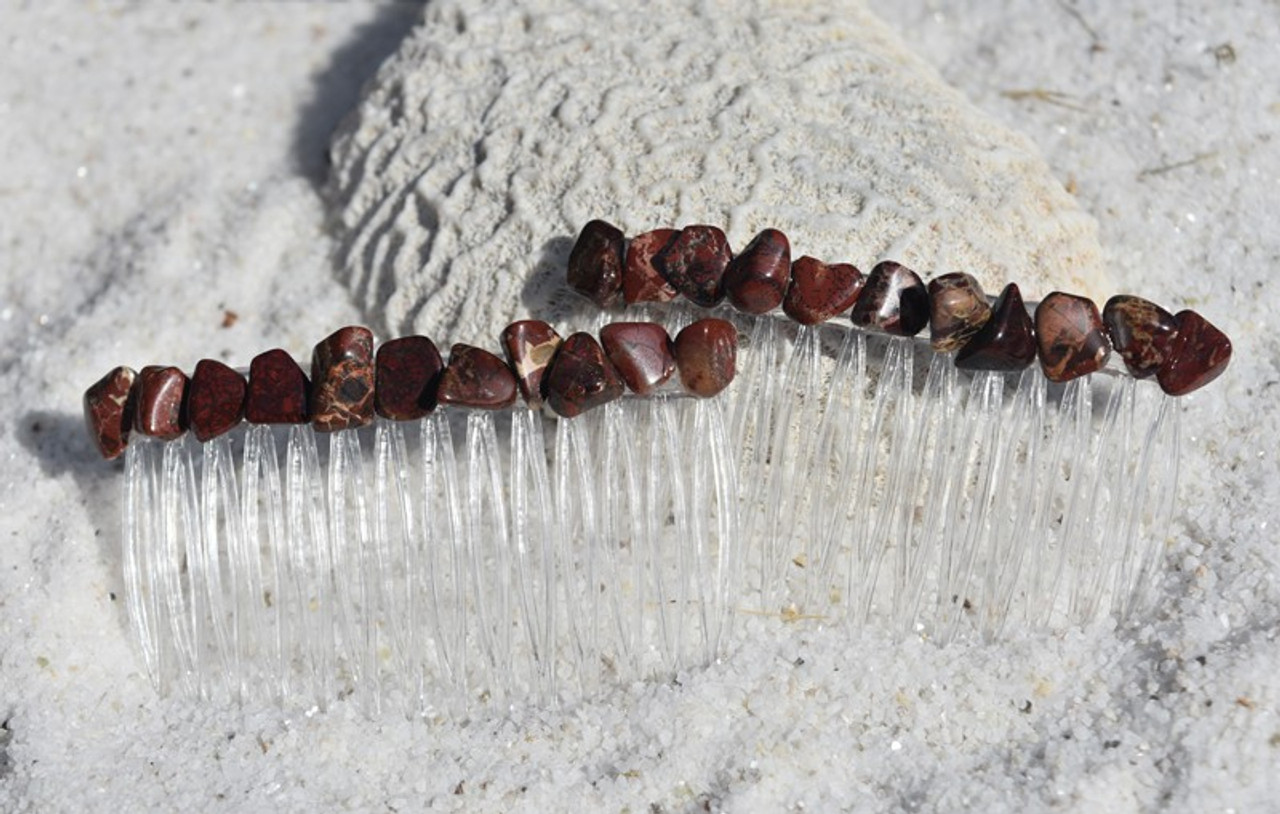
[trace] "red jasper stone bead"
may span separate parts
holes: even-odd
[[[1156,374],[1167,356],[1169,346],[1177,332],[1175,317],[1163,308],[1143,298],[1127,295],[1118,295],[1110,298],[1104,306],[1102,315],[1114,349],[1120,354],[1129,372],[1136,378],[1146,378]]]
[[[724,298],[723,277],[732,255],[726,236],[718,227],[704,225],[692,225],[685,228],[653,258],[653,263],[674,289],[694,303],[706,307],[718,304]]]
[[[725,389],[732,381],[736,373],[737,329],[724,319],[706,318],[690,324],[679,332],[673,344],[673,350],[682,384],[688,392],[701,397],[711,397]]]
[[[1157,374],[1157,379],[1163,391],[1172,396],[1181,396],[1200,388],[1217,378],[1228,366],[1232,353],[1232,346],[1229,338],[1195,311],[1183,310],[1174,317],[1177,327],[1177,333],[1169,346],[1166,357]]]
[[[1012,371],[1022,370],[1035,361],[1037,349],[1032,321],[1017,285],[1010,283],[1002,292],[982,327],[964,344],[956,355],[955,364],[957,368],[967,370]]]
[[[916,273],[901,264],[891,261],[883,261],[875,266],[868,276],[864,287],[851,312],[850,319],[855,326],[900,336],[913,336],[927,325],[931,313],[927,289]]]
[[[599,343],[589,333],[577,332],[565,339],[546,373],[544,381],[544,395],[548,406],[559,415],[570,418],[619,398],[623,393],[623,385],[618,373],[606,357]]]
[[[349,326],[340,329],[317,344],[313,351],[310,402],[311,423],[317,431],[329,432],[366,426],[373,420],[375,375],[373,353],[373,335],[366,327]]]
[[[776,308],[782,303],[789,282],[791,261],[789,240],[783,233],[775,229],[765,229],[754,238],[743,251],[731,260],[725,271],[723,280],[728,299],[740,311],[751,314],[764,314]]]
[[[799,324],[810,325],[819,324],[848,310],[858,299],[866,280],[855,266],[848,264],[827,264],[809,256],[803,256],[792,264],[789,285],[783,301],[783,311]]]
[[[940,276],[930,281],[928,287],[931,308],[930,323],[931,346],[937,352],[951,352],[959,349],[980,330],[991,316],[992,310],[980,285],[973,276],[963,273],[952,273]]]
[[[223,363],[213,359],[204,359],[197,364],[188,385],[187,410],[187,421],[189,427],[199,441],[206,442],[231,430],[243,420],[247,383],[242,375]]]
[[[569,257],[567,275],[567,283],[574,289],[593,300],[600,307],[605,308],[620,304],[622,297],[622,276],[624,236],[618,228],[602,220],[591,220],[583,227]]]
[[[452,405],[494,410],[506,408],[516,401],[518,388],[516,378],[506,363],[494,354],[480,348],[463,344],[456,344],[451,348],[449,361],[441,377],[437,394],[440,403]]]
[[[1101,317],[1095,304],[1089,298],[1053,291],[1041,301],[1035,311],[1035,327],[1041,366],[1047,378],[1054,382],[1066,382],[1099,370],[1107,363],[1111,349]]]
[[[281,349],[273,349],[257,356],[251,361],[245,407],[245,420],[255,424],[297,424],[306,423],[308,419],[307,411],[309,382],[302,370],[289,354]]]
[[[618,322],[601,327],[600,337],[605,353],[631,391],[640,395],[647,395],[667,382],[675,372],[676,364],[672,349],[672,342],[667,332],[661,325],[647,322]]]
[[[439,381],[445,365],[435,344],[426,336],[414,335],[388,341],[380,345],[375,356],[375,383],[374,406],[376,414],[391,420],[404,421],[418,419],[430,413],[436,406]]]
[[[631,239],[626,249],[622,280],[623,298],[628,305],[646,302],[668,302],[675,299],[678,293],[666,280],[654,265],[653,258],[674,239],[678,230],[663,228],[644,233]]]
[[[86,391],[83,400],[84,415],[90,436],[103,457],[108,460],[116,459],[126,448],[133,419],[134,402],[131,394],[137,375],[131,368],[121,366],[113,369]]]
[[[139,373],[137,381],[137,393],[134,416],[134,430],[142,434],[170,441],[180,436],[185,429],[182,420],[187,377],[177,367],[147,366]]]
[[[546,371],[562,342],[560,335],[546,322],[535,320],[521,320],[508,325],[501,334],[501,340],[508,363],[516,375],[521,395],[530,407],[537,408],[543,404],[542,383]]]

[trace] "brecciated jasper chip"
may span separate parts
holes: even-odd
[[[398,421],[414,420],[429,414],[436,406],[437,390],[444,363],[436,346],[427,336],[413,335],[387,341],[379,346],[375,358],[375,412],[385,418]]]
[[[309,383],[303,371],[288,353],[281,349],[273,349],[258,355],[251,362],[245,408],[246,421],[256,424],[301,424],[307,422],[307,394]]]
[[[1054,382],[1066,382],[1094,372],[1106,365],[1111,349],[1101,317],[1095,304],[1087,298],[1060,292],[1052,292],[1041,301],[1035,312],[1035,329],[1041,366],[1047,378]]]
[[[605,353],[631,391],[640,395],[647,395],[667,382],[675,372],[675,359],[672,349],[672,342],[665,328],[655,323],[647,322],[618,322],[601,327],[600,337]]]
[[[165,440],[171,440],[180,436],[184,431],[182,407],[188,378],[177,367],[150,366],[142,369],[138,376],[133,428],[139,433]]]
[[[696,304],[707,307],[718,304],[724,297],[723,278],[732,255],[726,236],[718,227],[704,225],[693,225],[686,227],[653,258],[654,265],[675,290]]]
[[[803,256],[792,263],[790,281],[783,303],[783,310],[792,319],[803,325],[815,325],[826,321],[850,309],[858,299],[866,280],[854,265],[841,263],[828,264],[809,256]]]
[[[604,308],[620,304],[622,297],[622,274],[624,243],[624,236],[618,228],[602,220],[592,220],[583,227],[569,257],[567,273],[568,285],[593,300],[598,306]]]
[[[686,391],[701,397],[710,397],[719,393],[731,383],[736,372],[737,329],[724,319],[706,318],[690,324],[680,331],[675,340],[673,349],[681,381]]]
[[[312,358],[312,387],[310,395],[310,411],[311,423],[316,430],[326,432],[356,428],[369,424],[374,417],[374,388],[375,378],[372,333],[365,327],[349,326],[340,329],[327,337],[315,346]]]
[[[930,315],[930,307],[927,289],[916,273],[896,262],[883,261],[873,268],[851,313],[850,320],[855,326],[900,336],[913,336],[927,325]]]
[[[623,384],[617,372],[606,357],[600,345],[591,334],[580,332],[571,335],[563,342],[545,375],[543,390],[547,405],[559,415],[570,418],[619,398],[623,393]]]
[[[242,375],[223,363],[213,359],[204,359],[197,364],[188,386],[187,409],[189,427],[199,441],[204,442],[224,434],[238,425],[243,420],[247,383]]]
[[[1232,345],[1227,336],[1193,310],[1183,310],[1176,315],[1177,333],[1170,345],[1167,356],[1157,374],[1157,379],[1163,391],[1172,396],[1185,395],[1213,381],[1226,369],[1232,354]]]
[[[1167,356],[1168,348],[1178,329],[1173,315],[1154,303],[1139,297],[1127,295],[1118,295],[1110,298],[1104,306],[1102,315],[1114,349],[1119,353],[1130,373],[1137,378],[1147,378],[1156,374]]]
[[[660,228],[638,235],[630,240],[626,250],[622,281],[624,301],[629,305],[645,302],[669,302],[677,297],[678,293],[666,280],[654,265],[653,258],[672,241],[678,233],[676,229]]]
[[[517,397],[518,386],[515,375],[503,360],[486,350],[465,344],[454,344],[451,349],[449,361],[440,379],[437,395],[439,402],[444,404],[482,409],[503,409],[513,404]]]
[[[974,277],[965,273],[949,273],[929,281],[928,290],[931,305],[930,328],[931,346],[938,352],[950,352],[960,349],[967,340],[979,331],[991,316],[992,310],[980,285]]]
[[[754,238],[743,251],[731,260],[724,273],[724,287],[730,301],[737,310],[750,314],[763,314],[777,308],[782,302],[788,286],[791,262],[789,241],[783,233],[775,229],[765,229]]]
[[[515,373],[521,394],[530,407],[537,408],[543,404],[542,383],[546,370],[562,342],[562,338],[548,323],[537,320],[522,320],[509,324],[501,333],[501,342],[510,367]]]
[[[955,358],[956,367],[963,370],[1012,371],[1022,370],[1035,361],[1037,349],[1032,321],[1017,285],[1010,282],[1004,289],[985,323],[960,349]]]
[[[117,457],[126,449],[132,421],[133,405],[131,393],[137,374],[130,368],[121,366],[113,369],[85,392],[83,402],[85,419],[90,435],[102,456],[109,461]]]

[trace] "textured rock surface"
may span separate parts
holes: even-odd
[[[383,68],[333,143],[329,197],[343,238],[339,273],[371,320],[383,319],[388,333],[439,332],[461,337],[490,336],[520,314],[561,321],[584,307],[565,291],[564,271],[571,243],[587,220],[603,217],[633,235],[648,229],[702,222],[724,227],[731,245],[745,245],[761,228],[777,227],[789,235],[794,251],[869,268],[882,258],[897,259],[923,273],[970,270],[992,291],[1015,278],[1032,297],[1060,287],[1105,297],[1095,223],[1078,208],[1029,143],[981,114],[858,2],[830,2],[809,7],[706,4],[692,9],[670,1],[642,15],[625,5],[507,0],[484,6],[443,1],[429,5],[425,22]]]

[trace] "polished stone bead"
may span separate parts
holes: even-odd
[[[1089,298],[1054,291],[1043,299],[1036,308],[1035,325],[1041,366],[1047,378],[1055,382],[1066,382],[1094,372],[1105,366],[1111,350],[1102,319],[1095,304]]]
[[[1024,369],[1035,361],[1037,349],[1032,321],[1017,285],[1011,283],[1005,287],[983,325],[959,350],[955,359],[956,367],[963,370],[1015,371]]]
[[[965,273],[949,273],[931,280],[927,286],[931,306],[930,325],[931,346],[937,352],[949,352],[958,350],[973,336],[978,332],[991,316],[992,310],[980,285],[974,277]]]
[[[390,420],[405,421],[418,419],[432,412],[437,404],[437,391],[444,364],[436,345],[427,336],[413,335],[387,341],[379,346],[375,358],[375,413]]]
[[[372,333],[365,327],[349,326],[340,329],[316,345],[312,355],[310,403],[309,407],[311,422],[316,431],[327,432],[357,428],[371,423],[374,416],[374,394],[375,376]]]
[[[675,299],[678,293],[666,280],[654,265],[653,258],[675,238],[679,230],[661,228],[644,233],[631,239],[627,247],[622,277],[623,300],[629,305],[645,302],[668,302]]]
[[[188,385],[187,408],[187,424],[199,441],[204,442],[224,434],[238,425],[244,419],[244,408],[247,386],[245,377],[220,361],[205,358],[197,364]]]
[[[819,324],[848,310],[857,301],[865,283],[865,278],[855,266],[843,263],[827,264],[809,256],[802,256],[792,264],[789,284],[783,303],[783,311],[798,323],[806,325]]]
[[[623,393],[623,384],[617,372],[608,360],[596,339],[588,333],[578,331],[564,340],[544,378],[544,396],[548,405],[559,415],[570,418],[619,398]]]
[[[171,440],[180,436],[185,430],[183,407],[188,378],[178,368],[169,366],[147,366],[139,372],[136,385],[136,397],[134,415],[134,431],[164,440]]]
[[[915,272],[896,262],[884,261],[875,266],[868,276],[864,287],[849,317],[855,326],[901,336],[913,336],[927,325],[930,313],[929,297],[926,287]]]
[[[137,375],[131,368],[121,366],[113,369],[86,391],[82,400],[87,429],[98,450],[105,459],[111,460],[122,454],[127,445],[133,418],[134,406],[132,391]]]
[[[583,227],[571,252],[568,263],[567,280],[569,286],[591,299],[602,308],[614,306],[621,303],[624,236],[618,228],[602,220],[591,220]]]
[[[1226,369],[1232,354],[1232,346],[1229,338],[1195,311],[1183,310],[1174,317],[1177,327],[1177,333],[1170,344],[1164,361],[1157,374],[1157,379],[1163,391],[1172,396],[1185,395],[1213,381]]]
[[[710,397],[719,393],[731,383],[736,373],[737,330],[732,324],[724,320],[706,317],[687,326],[679,332],[673,344],[673,349],[681,382],[688,392],[701,397]]]
[[[718,227],[703,225],[692,225],[685,228],[653,258],[653,263],[675,290],[696,304],[707,307],[718,304],[724,298],[723,277],[732,255],[726,236]]]
[[[1156,304],[1136,296],[1119,295],[1109,298],[1103,309],[1103,319],[1114,348],[1120,355],[1130,373],[1137,378],[1145,378],[1155,375],[1166,357],[1169,344],[1178,331],[1174,316]]]
[[[725,271],[723,281],[727,297],[737,310],[750,314],[763,314],[775,309],[782,303],[789,282],[791,261],[789,240],[783,233],[775,229],[765,229],[754,238],[743,251],[731,260]]]
[[[530,407],[537,408],[543,404],[542,383],[546,370],[563,341],[559,334],[546,322],[535,320],[522,320],[510,324],[502,331],[501,340],[507,361],[517,377],[520,393]]]
[[[600,329],[601,343],[608,358],[631,391],[640,395],[647,395],[667,382],[675,372],[676,364],[672,349],[672,342],[666,330],[660,325],[648,322],[619,322],[606,325]]]
[[[245,408],[246,421],[256,424],[297,424],[306,423],[308,419],[307,411],[309,382],[302,370],[289,354],[280,349],[273,349],[257,356],[251,362]]]
[[[508,407],[514,403],[518,394],[518,387],[515,375],[503,360],[486,350],[465,344],[454,344],[451,349],[449,361],[441,376],[437,396],[441,404],[496,410]]]

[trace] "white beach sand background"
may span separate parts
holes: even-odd
[[[156,698],[124,622],[119,553],[119,466],[96,461],[78,414],[82,390],[113,365],[167,362],[189,369],[205,355],[239,364],[276,345],[303,359],[319,336],[364,318],[335,279],[321,191],[329,133],[422,11],[410,5],[31,5],[0,10],[0,339],[0,375],[15,407],[0,431],[0,811],[496,810],[888,810],[1267,811],[1280,809],[1280,588],[1277,362],[1272,275],[1280,260],[1280,90],[1280,7],[1264,2],[1111,5],[1046,1],[1002,7],[970,0],[957,4],[872,4],[916,49],[984,110],[1033,139],[1057,174],[1096,218],[1118,284],[1168,306],[1197,308],[1234,338],[1236,357],[1224,378],[1185,401],[1181,497],[1156,608],[1132,628],[1095,627],[1036,637],[1011,631],[1002,644],[950,646],[750,619],[724,661],[665,682],[621,687],[569,709],[522,708],[455,723],[372,721],[343,703],[311,716]]]

